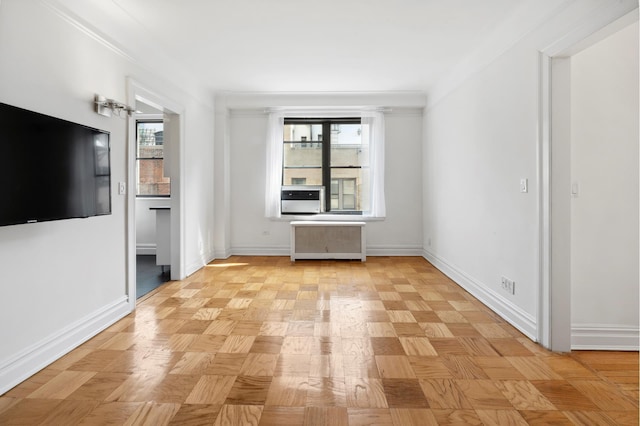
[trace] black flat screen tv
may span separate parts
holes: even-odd
[[[0,103],[0,183],[3,188],[0,204],[0,226],[75,218],[84,218],[111,214],[110,167],[110,136],[107,132],[5,104]]]

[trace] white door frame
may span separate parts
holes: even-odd
[[[579,26],[540,52],[539,57],[539,89],[538,154],[538,185],[540,189],[538,202],[539,260],[539,282],[537,312],[538,341],[545,347],[555,351],[571,351],[571,298],[570,265],[570,209],[570,155],[570,135],[566,131],[569,109],[570,56],[578,52],[638,19],[638,2],[633,0],[624,0],[606,4]]]
[[[171,279],[176,280],[183,279],[185,275],[184,208],[184,109],[181,105],[147,88],[132,78],[127,78],[127,105],[135,106],[136,101],[141,101],[167,114],[175,116],[179,119],[179,139],[177,145],[172,151],[171,167],[174,174],[171,179]],[[127,252],[127,288],[128,302],[131,310],[135,309],[136,301],[136,222],[135,218],[136,164],[136,141],[135,116],[129,120],[128,126],[127,175],[127,197],[126,218]]]

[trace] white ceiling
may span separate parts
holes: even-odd
[[[60,5],[103,34],[139,61],[161,66],[170,62],[215,91],[258,91],[279,92],[302,91],[428,91],[463,61],[506,28],[513,28],[515,20],[528,19],[525,12],[533,7],[549,12],[566,0],[212,0],[48,0]],[[536,17],[549,16],[537,10]]]

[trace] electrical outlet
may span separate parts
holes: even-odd
[[[501,277],[501,288],[510,294],[515,294],[515,281],[509,279],[505,277]]]

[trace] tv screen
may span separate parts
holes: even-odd
[[[3,186],[3,198],[0,204],[0,226],[73,218],[83,218],[111,213],[110,169],[110,156],[109,133],[60,119],[0,103],[0,180]]]

